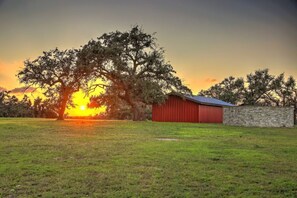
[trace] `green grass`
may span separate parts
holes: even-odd
[[[120,121],[98,121],[68,120],[63,122],[59,121],[40,119],[0,119],[0,197],[146,197],[289,197],[297,197],[297,128],[254,128],[232,127],[213,124],[167,123]],[[174,140],[163,139],[168,137]]]

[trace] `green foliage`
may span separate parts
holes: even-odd
[[[163,49],[158,47],[154,36],[143,32],[137,25],[129,31],[123,32],[118,31],[104,34],[96,40],[92,40],[86,45],[83,48],[78,55],[80,64],[85,66],[91,68],[92,72],[93,80],[101,79],[105,83],[93,85],[96,86],[107,87],[106,92],[99,97],[100,102],[111,100],[120,100],[131,108],[134,120],[139,120],[143,119],[143,107],[149,104],[156,103],[162,103],[166,98],[166,93],[175,92],[187,94],[191,94],[190,89],[183,85],[180,79],[175,75],[175,71],[169,63],[165,61]]]
[[[92,121],[74,120],[62,122],[40,119],[6,119],[0,119],[0,197],[296,197],[297,189],[297,157],[297,128],[255,128],[235,127],[213,124],[167,123],[119,121]]]

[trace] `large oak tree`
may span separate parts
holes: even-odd
[[[31,86],[37,87],[44,91],[44,95],[50,99],[51,101],[55,101],[55,105],[57,109],[58,115],[58,120],[63,120],[66,107],[71,103],[73,93],[77,92],[80,88],[82,83],[82,79],[86,76],[86,69],[82,67],[83,66],[78,67],[77,62],[77,50],[60,50],[56,49],[45,52],[43,52],[43,55],[32,61],[28,60],[24,61],[24,68],[18,73],[18,77],[21,83],[25,83],[26,85]]]
[[[157,45],[156,38],[152,35],[145,33],[140,27],[136,26],[129,31],[123,32],[118,31],[104,34],[96,40],[89,41],[83,48],[79,54],[80,64],[91,68],[92,74],[94,80],[100,79],[104,82],[94,86],[105,87],[109,87],[109,91],[102,94],[99,98],[102,101],[120,99],[130,106],[133,114],[133,120],[143,120],[143,109],[147,104],[158,103],[162,103],[166,98],[166,93],[175,92],[186,94],[191,94],[191,92],[174,73],[176,73],[171,64],[165,61],[164,54],[164,50]]]

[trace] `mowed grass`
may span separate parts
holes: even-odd
[[[167,197],[289,197],[297,197],[297,128],[254,128],[232,127],[216,124],[168,123],[121,121],[100,121],[72,120],[60,121],[41,119],[0,119],[0,197]]]

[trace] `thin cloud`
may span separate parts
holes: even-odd
[[[3,87],[0,87],[0,92],[5,91],[6,91],[8,90]]]
[[[209,78],[205,79],[205,83],[206,82],[210,83],[217,82],[217,79],[213,78]]]
[[[31,93],[37,90],[35,89],[37,88],[29,87],[17,87],[19,88],[15,88],[11,90],[10,89],[11,93],[15,94],[22,93]]]

